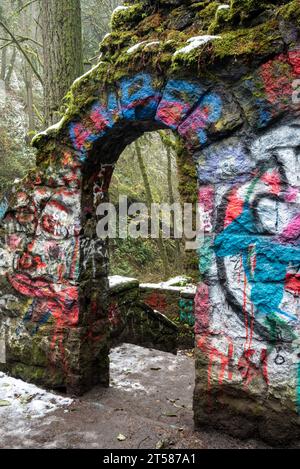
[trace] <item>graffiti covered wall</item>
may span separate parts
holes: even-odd
[[[109,376],[108,359],[111,312],[109,308],[107,243],[97,237],[97,207],[108,198],[109,185],[115,164],[122,150],[144,132],[168,128],[177,133],[193,156],[198,173],[198,209],[202,230],[199,234],[199,282],[193,310],[196,338],[196,379],[194,407],[196,425],[212,425],[246,437],[258,430],[262,436],[280,441],[299,434],[300,386],[299,314],[300,273],[299,160],[300,136],[299,103],[294,100],[294,83],[300,76],[300,54],[293,38],[292,45],[271,58],[266,55],[242,67],[239,74],[221,69],[214,80],[209,74],[202,79],[193,69],[170,75],[144,70],[125,75],[111,85],[96,77],[101,65],[74,85],[74,101],[78,89],[84,90],[86,101],[80,100],[79,108],[64,117],[60,125],[38,136],[35,143],[38,149],[37,168],[1,203],[0,294],[0,336],[3,361],[1,368],[17,376],[51,386],[64,387],[73,392],[81,392],[97,382],[107,385]]]

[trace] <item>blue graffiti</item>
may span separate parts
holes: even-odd
[[[221,97],[215,93],[208,93],[200,102],[198,106],[187,118],[179,127],[179,133],[189,141],[193,140],[193,133],[197,138],[197,143],[200,143],[201,146],[207,143],[208,138],[207,134],[207,130],[211,124],[216,123],[220,118],[222,114],[222,110],[223,106]]]
[[[100,102],[96,102],[91,108],[89,117],[93,124],[93,129],[97,132],[93,132],[87,128],[86,128],[79,122],[72,122],[69,127],[69,134],[74,147],[78,151],[79,159],[83,162],[86,160],[88,147],[106,134],[108,130],[112,128],[114,124],[114,121],[119,112],[119,108],[117,98],[114,93],[109,93],[108,98],[108,105],[107,110]]]
[[[8,202],[6,198],[5,198],[1,201],[0,206],[0,221],[4,217],[7,210],[9,206]]]
[[[159,102],[161,98],[161,94],[153,88],[151,75],[145,73],[141,73],[131,78],[125,78],[120,81],[121,98],[120,98],[123,117],[127,120],[140,120],[151,119],[155,116]]]
[[[297,317],[286,311],[279,308],[284,295],[284,284],[288,268],[292,266],[298,268],[300,267],[300,246],[283,245],[268,237],[258,234],[255,222],[249,203],[245,202],[242,214],[227,227],[216,238],[214,246],[215,253],[219,257],[224,257],[242,254],[243,266],[248,280],[251,285],[251,302],[256,306],[258,317],[273,316],[277,314],[291,321],[298,321]],[[253,272],[251,268],[249,260],[249,250],[255,246],[256,266]]]
[[[157,112],[156,120],[165,124],[174,131],[187,114],[203,95],[205,90],[201,84],[180,80],[170,79],[165,88],[162,99]],[[164,111],[171,108],[176,111],[174,116],[168,114]]]

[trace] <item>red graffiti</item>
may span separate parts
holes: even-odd
[[[156,294],[158,293],[154,292],[146,298],[145,303],[152,308],[162,312],[166,310],[167,304],[166,298],[161,294]]]
[[[232,191],[228,197],[228,205],[226,211],[224,227],[225,228],[229,225],[237,218],[242,214],[244,203],[243,199],[240,198],[238,194],[238,189],[236,188],[232,190]]]
[[[211,384],[212,368],[215,362],[221,364],[221,370],[219,373],[218,379],[219,385],[222,385],[227,370],[228,380],[232,380],[232,373],[231,366],[233,357],[234,349],[233,343],[229,337],[225,336],[226,340],[228,341],[228,345],[227,352],[222,352],[212,345],[211,341],[211,337],[209,337],[209,332],[207,332],[199,339],[197,345],[199,349],[203,351],[209,360],[208,369],[207,371],[208,375],[208,390],[212,389],[211,388]]]
[[[270,173],[266,172],[261,178],[261,180],[270,186],[271,191],[269,191],[273,194],[277,195],[280,193],[282,186],[282,180],[281,176],[276,169]]]
[[[294,274],[288,273],[286,277],[285,285],[285,289],[295,295],[300,295],[300,274]]]
[[[253,380],[259,377],[263,378],[267,385],[269,384],[267,365],[267,350],[265,349],[261,350],[260,361],[258,365],[253,362],[252,359],[256,352],[254,349],[245,350],[242,356],[239,360],[238,364],[238,368],[244,381],[244,386],[246,387],[250,385]]]
[[[296,51],[292,51],[288,52],[288,54],[289,62],[291,63],[295,74],[300,75],[300,50],[294,50]]]
[[[267,95],[268,101],[273,105],[278,105],[280,109],[284,110],[289,108],[291,101],[291,97],[293,90],[292,86],[293,80],[297,78],[300,68],[300,60],[299,51],[293,51],[287,55],[281,54],[272,60],[261,66],[261,75]]]

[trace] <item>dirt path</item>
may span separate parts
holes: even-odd
[[[13,412],[12,405],[0,407],[0,448],[94,448],[115,449],[142,448],[153,449],[157,447],[172,448],[267,448],[263,443],[254,441],[243,442],[215,432],[193,432],[192,400],[194,377],[194,362],[192,357],[182,352],[176,357],[172,355],[131,345],[124,344],[111,352],[111,385],[110,389],[95,388],[80,399],[74,399],[70,405],[65,405],[63,400],[56,403],[56,410],[50,409],[46,415],[41,412],[37,415],[28,408],[29,404],[33,409],[41,407],[46,397],[33,394],[32,398],[16,397],[25,413]],[[55,401],[47,395],[48,404]],[[126,438],[122,441],[117,440],[121,434]],[[0,389],[5,387],[5,378]]]

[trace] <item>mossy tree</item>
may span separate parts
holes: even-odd
[[[47,0],[47,2],[43,2],[41,9],[43,36],[44,76],[44,111],[46,124],[50,125],[59,120],[58,112],[61,105],[61,101],[64,96],[75,79],[83,73],[82,33],[81,20],[81,9],[80,0]]]

